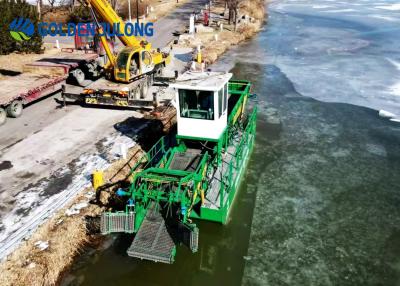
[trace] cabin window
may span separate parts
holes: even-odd
[[[117,60],[117,67],[120,69],[125,69],[128,62],[129,57],[129,53],[127,52],[122,52],[118,55]]]
[[[218,91],[218,103],[219,117],[221,117],[223,112],[223,98],[224,90],[223,88]]]
[[[203,119],[210,120],[214,120],[214,91],[184,90],[180,89],[179,92],[179,100],[180,116],[184,118]]]
[[[144,65],[149,66],[151,63],[151,56],[149,52],[148,51],[144,51],[142,54],[142,63],[143,61]]]

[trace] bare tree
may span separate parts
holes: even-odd
[[[69,12],[72,13],[75,5],[78,1],[74,0],[59,0],[58,3],[61,6],[68,8]]]
[[[39,21],[42,17],[42,9],[43,5],[42,0],[38,0],[37,3],[37,9]]]
[[[49,2],[51,9],[50,7],[50,11],[53,11],[54,5],[56,4],[57,0],[46,0]]]
[[[228,20],[229,24],[231,24],[233,20],[234,24],[234,29],[236,32],[237,23],[238,11],[241,0],[226,0],[226,4],[229,10],[229,16]]]
[[[223,15],[225,15],[226,11],[228,8],[228,0],[225,0],[224,9]]]
[[[61,6],[67,7],[70,8],[73,2],[73,0],[58,0],[58,5]]]
[[[69,10],[72,12],[76,3],[76,0],[70,0],[70,3]]]
[[[118,4],[118,0],[111,0],[110,3],[114,10],[116,9]]]

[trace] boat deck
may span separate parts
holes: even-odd
[[[211,209],[219,209],[221,206],[221,195],[220,191],[222,178],[226,177],[226,176],[229,171],[229,165],[231,161],[236,159],[234,155],[235,155],[236,147],[239,143],[242,137],[242,133],[241,135],[236,137],[226,151],[222,156],[222,164],[214,173],[210,181],[210,185],[209,190],[205,196],[205,200],[204,207]],[[237,180],[241,166],[238,168],[232,168],[232,175],[230,178],[230,182],[222,182],[227,185],[232,184]],[[223,195],[224,200],[223,205],[225,205],[228,199],[230,190],[227,188]],[[245,147],[248,149],[243,152],[246,154],[249,152],[248,147]]]
[[[169,168],[171,170],[194,171],[196,170],[199,164],[201,157],[201,150],[197,149],[187,149],[186,152],[182,152],[175,153],[173,158],[170,163]]]

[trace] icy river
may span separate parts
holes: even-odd
[[[213,69],[232,68],[236,77],[252,80],[258,100],[259,115],[256,146],[228,225],[224,227],[209,223],[200,222],[200,250],[195,256],[181,246],[178,250],[176,263],[172,266],[140,261],[127,257],[125,252],[132,238],[119,236],[114,237],[110,246],[102,251],[95,251],[76,262],[72,271],[64,280],[65,285],[346,285],[398,285],[400,281],[400,124],[377,115],[381,109],[400,115],[400,5],[394,1],[274,1],[269,5],[269,23],[256,38],[228,52]]]

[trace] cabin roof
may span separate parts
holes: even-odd
[[[170,86],[177,89],[204,90],[215,91],[219,90],[231,79],[232,75],[231,73],[221,72],[199,72],[187,71],[181,75],[177,78],[175,83],[171,84]]]

